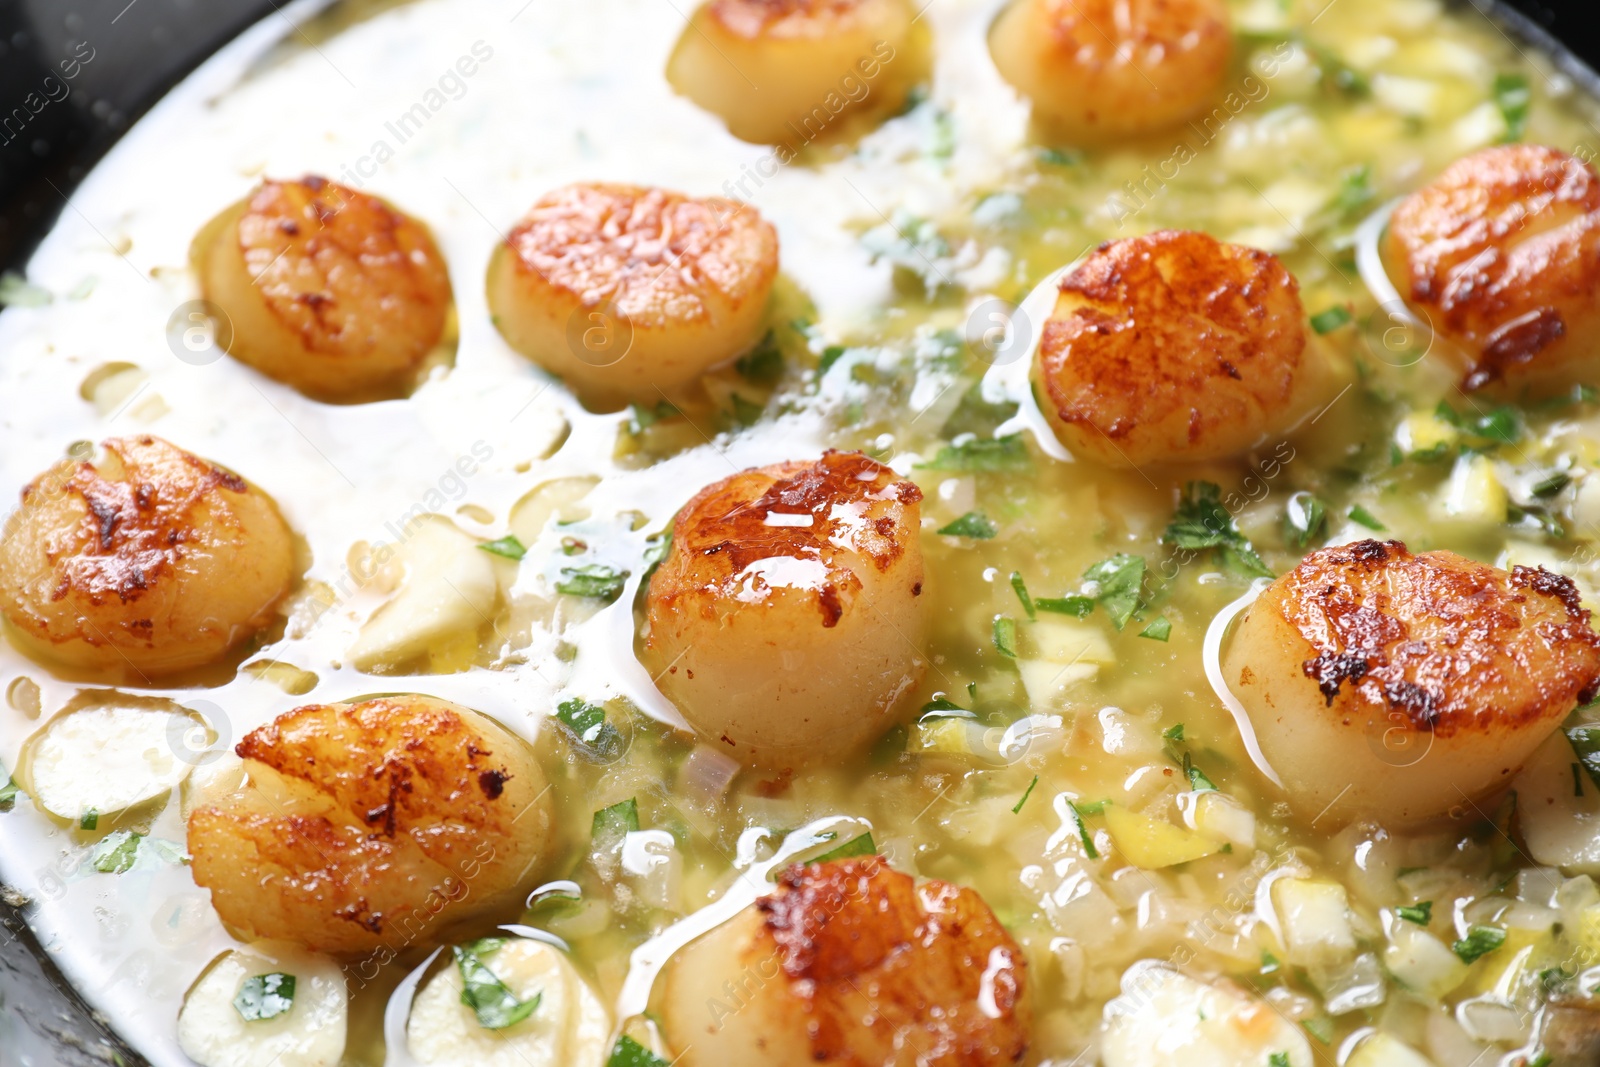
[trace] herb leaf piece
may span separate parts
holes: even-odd
[[[603,708],[579,699],[572,699],[559,703],[556,718],[574,734],[585,749],[598,758],[610,761],[621,754],[622,738],[616,727],[609,722]]]
[[[480,550],[515,561],[520,561],[526,555],[527,549],[515,535],[509,534],[496,540],[481,543],[477,546]]]
[[[601,599],[608,601],[615,600],[622,591],[631,572],[600,564],[588,564],[574,568],[560,568],[561,579],[556,586],[558,592],[568,595]]]
[[[1028,467],[1029,455],[1020,433],[992,439],[975,438],[958,445],[954,444],[942,447],[931,461],[922,465],[923,469],[957,472],[990,472],[1019,470]]]
[[[870,832],[866,832],[838,846],[807,862],[811,864],[819,864],[854,857],[876,855],[876,845]]]
[[[1015,620],[1007,616],[998,616],[994,619],[993,630],[993,643],[996,649],[1003,655],[1014,659],[1018,657],[1017,640],[1017,625]]]
[[[1506,939],[1505,931],[1496,927],[1483,925],[1473,925],[1469,929],[1465,937],[1454,942],[1451,947],[1455,954],[1465,963],[1470,964],[1501,946]]]
[[[993,522],[980,512],[972,511],[965,514],[937,531],[941,535],[983,540],[995,538],[998,529]]]
[[[241,1017],[247,1021],[258,1021],[270,1019],[286,1013],[292,1009],[296,986],[296,977],[292,974],[275,972],[252,976],[245,980],[233,1001],[233,1005]]]
[[[1010,583],[1024,609],[1025,613],[1031,622],[1037,619],[1036,607],[1027,589],[1022,574],[1017,571],[1013,571],[1010,576]]]
[[[474,1011],[480,1026],[492,1030],[505,1029],[527,1019],[538,1007],[542,999],[542,991],[527,1000],[519,1000],[509,987],[497,977],[484,961],[484,957],[491,955],[506,943],[502,938],[486,938],[463,946],[452,946],[452,952],[463,982],[460,1002]]]
[[[1221,488],[1213,482],[1192,481],[1187,484],[1182,498],[1162,538],[1163,542],[1181,549],[1192,551],[1214,548],[1219,550],[1224,564],[1232,569],[1251,577],[1272,577],[1272,572],[1265,565],[1251,544],[1238,529],[1231,513],[1221,500]]]
[[[89,861],[95,870],[101,873],[120,874],[133,868],[144,835],[125,830],[119,830],[103,838],[91,852]]]
[[[1092,566],[1084,574],[1084,579],[1098,583],[1098,592],[1095,599],[1104,606],[1117,630],[1122,630],[1138,607],[1147,565],[1142,557],[1119,553]]]
[[[1431,921],[1431,911],[1433,902],[1429,900],[1420,902],[1414,905],[1407,905],[1396,908],[1396,915],[1401,919],[1419,926],[1427,926]]]
[[[605,1067],[670,1067],[669,1062],[656,1055],[631,1037],[624,1035],[618,1038]]]
[[[1018,802],[1012,809],[1012,814],[1019,814],[1039,782],[1039,775],[1034,775]]]
[[[1138,636],[1162,642],[1168,642],[1173,625],[1171,621],[1162,615],[1151,622],[1139,632]]]

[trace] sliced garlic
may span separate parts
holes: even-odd
[[[498,589],[491,557],[477,547],[477,541],[440,516],[426,516],[416,521],[408,538],[399,544],[396,555],[384,563],[379,579],[396,578],[396,592],[367,620],[349,653],[352,664],[361,671],[394,669],[455,637],[476,632],[495,611]]]
[[[332,959],[277,942],[261,942],[224,954],[207,969],[187,994],[178,1019],[178,1042],[184,1053],[202,1067],[333,1067],[341,1061],[346,1043],[348,993],[342,971]],[[248,1020],[234,1004],[248,978],[274,974],[292,975],[295,980],[293,1002],[288,1010],[273,1017]]]
[[[46,811],[63,819],[78,819],[90,811],[106,814],[124,811],[162,796],[181,784],[193,768],[193,753],[204,750],[210,743],[210,728],[197,714],[167,700],[99,692],[70,705],[26,741],[17,772],[26,792]]]
[[[520,1002],[539,996],[538,1006],[525,1020],[495,1031],[482,1026],[473,1010],[462,1003],[463,982],[459,967],[452,963],[434,976],[416,997],[407,1026],[407,1043],[411,1056],[424,1067],[600,1067],[609,1048],[610,1018],[605,1008],[562,951],[532,939],[514,939],[482,958],[483,962]]]

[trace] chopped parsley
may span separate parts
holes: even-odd
[[[1037,619],[1037,613],[1035,605],[1027,589],[1023,578],[1020,572],[1013,571],[1010,576],[1010,583],[1024,609],[1025,613],[1031,622]]]
[[[625,1035],[618,1038],[605,1067],[670,1067],[669,1061],[658,1056],[629,1036]]]
[[[1310,323],[1314,331],[1320,335],[1325,335],[1338,329],[1352,321],[1352,314],[1347,306],[1337,305],[1311,317]]]
[[[561,579],[556,586],[558,592],[568,595],[601,599],[608,601],[615,600],[622,592],[630,572],[601,564],[587,564],[579,567],[561,568]]]
[[[1092,566],[1084,574],[1084,579],[1097,583],[1098,591],[1094,599],[1105,608],[1117,630],[1122,630],[1138,607],[1147,565],[1142,557],[1119,553]]]
[[[1172,623],[1164,616],[1159,616],[1138,633],[1138,636],[1162,642],[1168,641],[1172,628]]]
[[[1231,569],[1252,577],[1268,577],[1272,575],[1251,544],[1237,528],[1232,515],[1222,503],[1220,486],[1204,481],[1192,481],[1187,484],[1181,501],[1162,537],[1163,542],[1183,550],[1196,551],[1207,549],[1219,549],[1223,563]]]
[[[657,423],[680,416],[679,408],[667,401],[663,400],[649,407],[636,404],[630,405],[629,432],[636,436]]]
[[[1012,809],[1013,814],[1019,814],[1025,804],[1040,781],[1038,774],[1034,776],[1017,803]]]
[[[592,819],[591,834],[592,842],[602,850],[609,850],[617,845],[626,834],[640,829],[637,801],[634,796],[626,800],[596,811]]]
[[[1305,549],[1311,541],[1321,535],[1326,526],[1327,508],[1323,501],[1311,493],[1302,491],[1291,495],[1286,502],[1283,525],[1284,537],[1287,544],[1296,549]]]
[[[1291,1067],[1288,1053],[1284,1051],[1280,1051],[1271,1053],[1268,1060],[1268,1067]]]
[[[1377,532],[1385,532],[1388,528],[1364,507],[1358,504],[1351,507],[1347,513],[1347,517],[1352,521],[1370,530]]]
[[[1207,775],[1197,766],[1192,761],[1190,756],[1186,751],[1182,758],[1182,769],[1190,784],[1191,790],[1196,792],[1209,791],[1217,791],[1217,787]]]
[[[1564,731],[1582,766],[1592,782],[1600,787],[1600,723],[1592,723],[1569,728]]]
[[[505,945],[505,939],[492,937],[478,940],[463,946],[452,946],[451,950],[462,978],[463,986],[460,1002],[474,1011],[480,1026],[492,1030],[504,1029],[526,1020],[538,1007],[542,1000],[542,991],[525,1000],[520,1000],[493,972],[483,960]]]
[[[1029,460],[1026,446],[1020,434],[1013,434],[1002,437],[989,439],[974,438],[961,443],[944,446],[936,454],[932,461],[921,465],[922,469],[956,472],[994,472],[1019,470],[1028,466]]]
[[[143,835],[131,831],[121,830],[108,835],[97,844],[91,853],[89,861],[95,870],[101,873],[121,874],[134,866]]]
[[[1425,927],[1431,923],[1431,910],[1434,903],[1430,900],[1420,902],[1414,905],[1403,906],[1396,908],[1396,914],[1399,918],[1417,925]]]
[[[1465,964],[1470,964],[1501,946],[1506,938],[1506,932],[1496,927],[1481,925],[1473,925],[1469,929],[1465,938],[1455,941],[1450,948]]]
[[[1446,401],[1441,401],[1434,411],[1435,417],[1470,436],[1486,441],[1511,444],[1519,440],[1522,435],[1522,422],[1515,408],[1507,405],[1498,406],[1486,412],[1464,415],[1458,412]]]
[[[1493,99],[1506,124],[1506,132],[1502,141],[1507,143],[1521,140],[1525,133],[1531,106],[1531,91],[1526,77],[1520,74],[1498,74],[1493,82],[1492,93]]]
[[[876,845],[870,832],[866,832],[836,847],[809,861],[810,864],[817,864],[855,857],[877,855]]]
[[[519,562],[526,555],[527,549],[516,536],[509,534],[499,539],[482,543],[477,546],[480,550]]]
[[[252,976],[245,980],[232,1003],[239,1015],[247,1021],[259,1021],[274,1018],[291,1010],[295,994],[296,980],[295,975],[279,972]]]
[[[1094,598],[1082,595],[1070,595],[1060,598],[1039,598],[1033,602],[1038,610],[1054,613],[1070,615],[1079,618],[1083,618],[1091,614],[1095,605]]]
[[[572,699],[559,703],[555,717],[572,732],[582,746],[595,756],[609,760],[621,754],[622,738],[616,727],[609,722],[604,708],[578,699]]]
[[[983,540],[995,538],[997,532],[997,526],[981,512],[968,512],[936,532],[941,535]]]
[[[1530,492],[1537,498],[1543,499],[1554,496],[1567,486],[1572,480],[1570,475],[1563,471],[1556,471],[1543,478],[1532,486]]]
[[[1073,801],[1068,799],[1066,805],[1075,821],[1079,837],[1088,859],[1099,859],[1099,854],[1091,834],[1086,824],[1084,815]]]
[[[97,809],[92,807],[81,813],[79,821],[79,830],[92,831],[98,829],[99,813]]]
[[[993,627],[993,644],[1000,653],[1010,658],[1017,658],[1017,625],[1015,620],[1007,616],[995,616]]]

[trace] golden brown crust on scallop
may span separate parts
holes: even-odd
[[[818,559],[827,567],[826,579],[813,584],[823,626],[834,627],[862,585],[849,565],[834,562],[841,542],[868,559],[879,572],[887,571],[902,557],[908,539],[917,537],[915,528],[907,528],[903,508],[921,502],[921,489],[862,453],[829,451],[818,461],[794,461],[741,472],[701,491],[681,510],[673,526],[673,551],[651,579],[651,612],[673,612],[686,597],[708,617],[716,613],[718,600],[732,597],[738,585],[752,580],[747,572],[752,564],[769,558]],[[809,516],[811,525],[774,525],[770,516]]]
[[[1463,347],[1471,361],[1464,384],[1469,390],[1524,376],[1541,377],[1565,359],[1562,343],[1594,328],[1600,296],[1600,180],[1591,166],[1555,148],[1518,144],[1493,147],[1463,158],[1395,208],[1386,238],[1385,257],[1401,291],[1430,318],[1433,329]],[[1593,349],[1591,338],[1576,337],[1577,348]]]
[[[1222,68],[1231,52],[1232,34],[1226,4],[1213,0],[1042,0],[1048,13],[1049,43],[1061,62],[1099,72],[1109,68],[1131,66],[1144,72],[1152,94],[1194,90],[1195,86],[1171,79],[1174,72],[1164,61],[1170,51],[1220,55]]]
[[[272,502],[237,475],[152,435],[105,440],[102,460],[66,460],[25,487],[0,548],[0,611],[22,634],[73,663],[104,666],[126,663],[145,673],[177,670],[207,662],[266,623],[291,582],[293,559],[290,533]]]
[[[1224,0],[1012,0],[997,18],[989,42],[1000,73],[1032,101],[1034,112],[1063,135],[1090,140],[1135,135],[1174,125],[1206,109],[1230,68],[1234,37]]]
[[[848,21],[855,12],[872,0],[713,0],[708,6],[708,14],[731,33],[751,40],[761,37],[815,36],[826,31],[831,24]]]
[[[713,313],[712,300],[736,310],[751,300],[764,302],[778,268],[777,232],[753,208],[718,197],[698,199],[660,189],[605,183],[582,183],[563,187],[542,197],[507,237],[517,270],[536,274],[547,286],[589,307],[609,303],[638,329],[706,321]]]
[[[1044,327],[1036,368],[1046,409],[1074,451],[1124,464],[1212,459],[1236,453],[1303,413],[1306,385],[1313,372],[1298,284],[1277,258],[1266,252],[1223,243],[1198,232],[1164,231],[1102,245],[1061,281],[1057,305]]]
[[[814,1061],[862,1066],[906,1062],[895,1053],[908,1040],[917,1048],[916,1063],[942,1067],[983,1067],[1020,1062],[1028,1050],[1030,1012],[1026,994],[1026,961],[1016,944],[976,892],[939,881],[917,883],[876,856],[792,867],[780,877],[778,891],[757,901],[768,946],[758,944],[752,952],[761,956],[775,949],[796,1010],[801,1014]]]
[[[515,886],[537,859],[549,830],[542,775],[522,744],[482,717],[438,699],[411,696],[296,708],[246,736],[235,748],[256,788],[197,808],[189,814],[189,844],[196,883],[211,890],[218,913],[230,927],[260,937],[292,939],[319,951],[352,952],[405,942],[436,921],[447,903],[489,899]]]
[[[1446,551],[1411,554],[1401,542],[1367,541],[1313,552],[1265,592],[1251,611],[1279,613],[1316,653],[1302,664],[1305,675],[1317,685],[1331,716],[1353,716],[1358,708],[1382,708],[1382,720],[1409,723],[1411,729],[1445,738],[1474,731],[1492,735],[1542,722],[1555,723],[1600,687],[1600,642],[1569,578],[1520,566],[1509,574]]]
[[[449,279],[439,251],[426,229],[377,198],[314,175],[295,181],[265,180],[250,198],[238,224],[238,240],[246,265],[270,312],[300,340],[306,350],[331,357],[364,358],[377,348],[398,348],[391,361],[413,365],[437,343],[444,328],[451,297]]]

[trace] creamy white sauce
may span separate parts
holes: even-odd
[[[565,689],[593,699],[624,692],[661,721],[682,723],[631,654],[634,575],[621,599],[582,624],[573,665],[554,657],[557,634],[535,633],[524,664],[447,676],[362,676],[342,662],[362,622],[381,599],[352,580],[346,561],[354,544],[393,542],[420,503],[486,538],[503,535],[513,503],[551,478],[598,474],[603,480],[585,502],[597,520],[635,509],[649,520],[621,548],[635,552],[699,486],[751,465],[814,455],[824,446],[822,413],[808,410],[708,444],[642,472],[619,471],[611,460],[618,416],[595,416],[504,344],[488,318],[482,278],[492,247],[539,193],[572,180],[611,179],[749,199],[779,228],[784,271],[815,300],[821,332],[830,342],[876,321],[890,295],[890,266],[870,263],[856,236],[901,208],[924,215],[951,209],[1025,164],[1026,111],[993,71],[983,39],[993,0],[936,0],[923,14],[937,40],[933,91],[962,132],[949,159],[928,159],[911,120],[889,122],[838,163],[774,168],[770,150],[733,140],[718,121],[672,93],[662,72],[684,20],[676,5],[648,0],[422,0],[379,13],[326,40],[296,29],[322,5],[312,0],[287,6],[220,52],[141,120],[78,189],[28,267],[29,280],[57,294],[50,306],[0,313],[0,498],[9,501],[74,442],[149,431],[237,470],[272,495],[311,551],[309,578],[333,586],[342,599],[317,625],[259,654],[316,674],[317,685],[298,697],[245,673],[220,688],[163,692],[209,717],[224,747],[291,706],[403,688],[463,702],[530,738]],[[311,171],[382,195],[431,226],[450,268],[461,328],[456,364],[406,400],[336,408],[311,401],[225,357],[199,365],[175,357],[165,331],[177,308],[198,295],[186,250],[199,227],[265,176],[295,177]],[[185,866],[158,863],[111,876],[82,866],[87,844],[23,800],[0,820],[0,876],[35,902],[30,919],[66,974],[132,1045],[159,1067],[187,1065],[174,1037],[181,996],[209,961],[233,945]],[[41,690],[42,717],[0,707],[0,758],[13,770],[23,741],[81,688],[0,645],[0,685],[30,678]],[[145,376],[122,402],[102,410],[78,395],[84,377],[112,360],[133,364]],[[530,551],[513,596],[536,589],[558,538],[547,534]],[[174,802],[151,825],[152,836],[182,844],[184,826]],[[649,987],[633,980],[623,999],[637,1011]],[[552,457],[541,459],[566,422],[572,434]],[[662,944],[642,947],[652,976]]]

